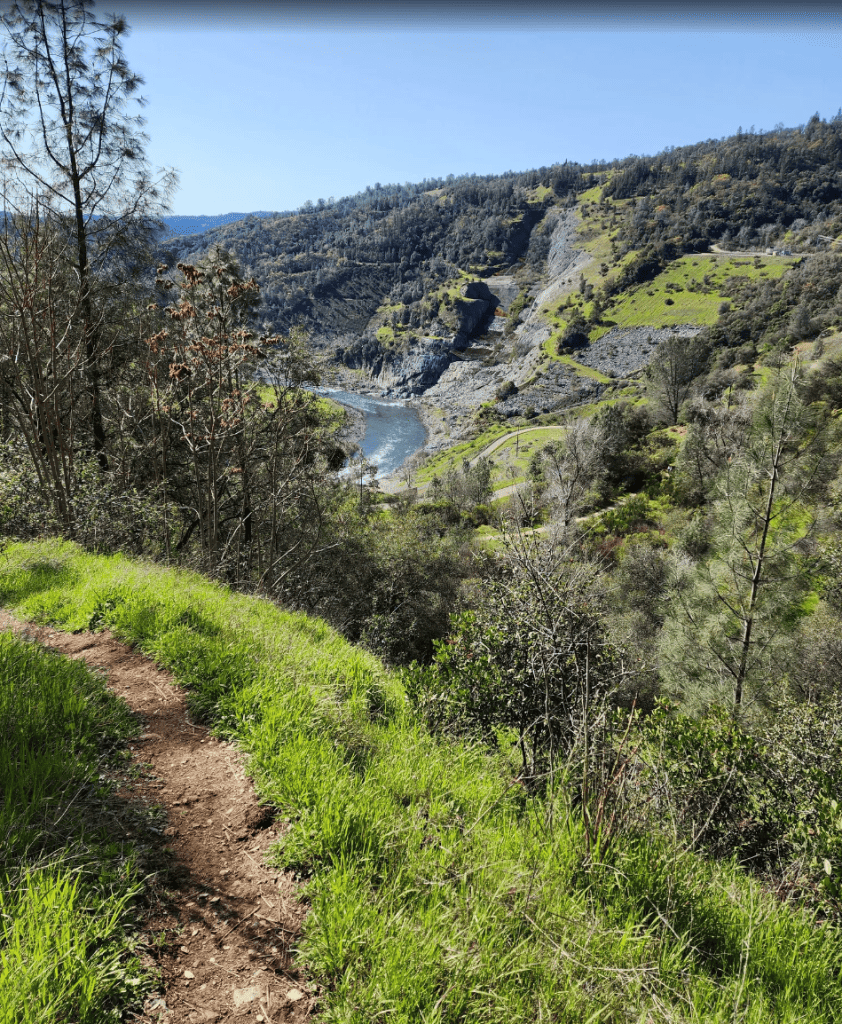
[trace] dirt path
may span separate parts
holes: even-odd
[[[107,633],[65,634],[50,628],[23,624],[0,609],[0,628],[26,632],[45,646],[103,670],[111,687],[141,718],[145,732],[131,745],[136,771],[119,795],[136,803],[164,806],[169,821],[162,836],[152,837],[170,862],[164,876],[154,881],[143,927],[146,951],[142,959],[160,973],[162,989],[146,1002],[145,1015],[137,1020],[167,1024],[304,1022],[316,1004],[307,982],[295,970],[290,950],[299,936],[305,910],[298,901],[294,877],[264,864],[264,855],[282,827],[267,808],[261,807],[243,768],[243,757],[234,746],[217,740],[189,719],[184,691],[174,686],[170,675]]]
[[[719,244],[711,244],[709,253],[701,253],[696,255],[709,255],[729,257],[766,257],[775,254],[770,254],[760,250],[747,250],[731,251],[723,249]],[[798,252],[789,252],[786,257],[793,257],[793,258],[806,256],[811,254]]]

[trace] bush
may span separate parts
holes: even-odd
[[[665,811],[685,846],[722,858],[735,859],[774,883],[778,891],[797,896],[838,917],[842,914],[842,812],[836,799],[842,785],[842,738],[838,726],[842,703],[838,698],[821,704],[786,701],[780,704],[774,717],[755,729],[736,720],[730,710],[716,707],[698,719],[685,716],[663,701],[641,726],[646,779],[656,817],[665,819]]]
[[[517,392],[517,388],[511,380],[507,380],[498,387],[495,394],[497,399],[502,401]]]
[[[551,549],[518,548],[515,544],[506,567],[484,577],[478,589],[478,608],[452,617],[449,637],[436,643],[431,667],[412,666],[404,679],[411,700],[432,729],[477,738],[494,747],[502,729],[516,735],[524,772],[533,779],[566,756],[581,738],[583,729],[600,715],[622,676],[621,654],[606,636],[595,569],[587,563],[574,563]]]
[[[593,530],[593,534],[602,536],[609,534],[624,536],[636,530],[655,525],[655,508],[643,493],[631,496],[615,507],[607,509],[600,517]]]

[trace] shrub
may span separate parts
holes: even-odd
[[[590,564],[574,562],[550,547],[532,549],[514,544],[507,567],[482,579],[477,609],[454,616],[449,637],[436,643],[432,666],[413,666],[404,679],[411,699],[433,730],[477,737],[492,746],[498,743],[499,730],[511,730],[516,735],[524,772],[534,778],[572,750],[586,728],[602,712],[622,675],[621,654],[605,634],[596,570]]]

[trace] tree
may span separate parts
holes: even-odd
[[[461,513],[466,513],[487,501],[493,492],[492,478],[493,463],[490,458],[481,456],[472,462],[468,458],[463,459],[461,467],[457,468],[455,464],[450,467],[441,482],[441,494]]]
[[[165,267],[159,268],[158,284],[164,293],[177,292],[164,311],[169,325],[147,339],[148,387],[156,413],[156,462],[165,492],[181,508],[185,527],[177,546],[183,547],[197,530],[205,568],[234,580],[255,579],[263,589],[275,590],[286,572],[318,542],[320,515],[314,480],[327,465],[326,444],[316,396],[301,385],[319,382],[302,338],[259,335],[250,326],[259,301],[257,282],[244,279],[237,264],[226,251],[215,248],[201,265],[178,264],[179,275],[164,276]],[[268,384],[261,386],[255,381],[255,369],[272,352],[272,366],[264,371]]]
[[[840,460],[832,422],[822,405],[807,405],[797,361],[790,367],[772,374],[757,398],[743,435],[737,438],[716,485],[718,495],[712,506],[712,554],[696,566],[686,566],[679,574],[674,594],[676,611],[667,621],[661,646],[665,676],[688,697],[695,693],[701,703],[728,701],[736,710],[749,701],[767,701],[773,683],[783,675],[786,636],[797,626],[809,580],[800,550],[810,537],[818,519],[813,499],[823,490]]]
[[[618,490],[636,491],[644,484],[647,471],[646,459],[641,450],[641,444],[651,429],[651,423],[646,406],[636,406],[624,400],[614,405],[603,406],[592,419],[592,425],[597,432],[597,444],[599,472],[594,473],[595,482],[598,486],[601,499],[605,500],[614,498]]]
[[[85,404],[78,384],[84,367],[84,350],[71,328],[76,305],[67,298],[71,288],[65,238],[41,217],[6,217],[7,229],[0,237],[0,405],[2,412],[0,439],[7,444],[3,459],[7,466],[28,461],[37,478],[37,500],[42,510],[41,525],[56,526],[69,536],[74,534],[75,514],[73,503],[77,468],[73,443],[78,409]]]
[[[109,343],[101,298],[105,278],[147,235],[176,182],[172,171],[153,179],[148,170],[144,149],[143,118],[130,114],[126,106],[136,95],[143,80],[129,69],[122,51],[122,39],[129,29],[122,18],[95,19],[92,0],[20,0],[1,18],[8,37],[3,50],[4,78],[0,102],[5,230],[11,231],[9,213],[28,221],[47,221],[68,238],[69,246],[63,256],[72,265],[74,299],[66,305],[74,312],[67,326],[68,336],[80,342],[88,400],[89,444],[103,470],[108,464],[101,380]],[[57,430],[67,433],[66,424],[57,423]]]
[[[407,488],[411,489],[418,472],[421,470],[426,461],[426,457],[423,451],[419,451],[405,460],[400,470],[400,475]]]
[[[530,473],[545,484],[545,494],[558,518],[563,529],[567,529],[587,503],[590,492],[602,472],[600,436],[590,420],[576,419],[570,423],[564,436],[547,444],[536,452],[530,462]]]
[[[348,472],[350,478],[354,483],[354,487],[359,489],[359,504],[363,505],[370,490],[379,488],[377,477],[379,470],[378,466],[366,457],[362,449],[358,449],[349,461]],[[364,485],[368,477],[368,486]]]
[[[706,350],[704,345],[696,336],[690,337],[671,335],[659,344],[647,369],[647,393],[662,417],[671,425],[676,424],[681,405],[692,393],[693,382],[706,368]]]

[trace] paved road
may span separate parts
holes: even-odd
[[[547,426],[524,427],[506,434],[492,442],[478,454],[475,458],[471,460],[471,465],[475,464],[478,459],[489,456],[509,440],[518,436],[518,435],[534,431],[545,430],[557,431],[562,428],[558,425],[549,425]]]
[[[710,247],[709,255],[733,257],[765,257],[773,255],[760,250],[751,250],[733,251],[723,250],[717,243]],[[810,254],[797,252],[790,252],[787,258],[792,257],[802,257]],[[706,255],[703,253],[698,254],[687,254],[690,255]]]
[[[472,466],[481,458],[488,457],[507,442],[519,435],[535,431],[559,431],[559,425],[524,427],[507,433],[491,442],[469,462]],[[403,481],[394,475],[378,479],[379,488],[385,493],[396,494],[406,489]],[[491,500],[512,494],[518,485],[510,485],[494,492]],[[418,485],[418,493],[420,494],[427,490],[429,483]]]

